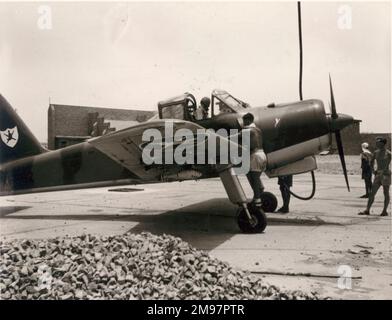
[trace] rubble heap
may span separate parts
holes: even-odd
[[[318,299],[317,295],[300,292],[282,292],[277,287],[264,284],[260,278],[231,267],[226,263],[212,258],[206,253],[196,249],[180,239],[169,235],[157,236],[149,233],[135,234],[128,233],[123,235],[104,237],[86,235],[45,240],[18,240],[6,243],[0,243],[0,290],[2,299]]]

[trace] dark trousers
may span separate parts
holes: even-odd
[[[365,183],[366,195],[370,195],[371,194],[372,184],[372,179],[370,174],[369,176],[365,176],[364,179]]]
[[[384,205],[383,212],[386,212],[388,207],[390,203],[390,196],[389,192],[390,186],[389,184],[382,185],[382,177],[376,175],[373,182],[367,205],[367,211],[369,211],[374,201],[376,195],[380,187],[383,186],[384,198]]]
[[[291,196],[289,190],[290,187],[282,184],[281,186],[280,184],[280,189],[283,202],[283,208],[288,210],[289,209],[290,197]]]
[[[261,194],[262,194],[264,190],[264,186],[263,185],[260,177],[262,172],[250,171],[246,175],[254,193],[254,199],[261,199]]]

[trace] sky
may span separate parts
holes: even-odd
[[[299,64],[297,10],[296,2],[121,2],[93,2],[53,3],[49,2],[15,3],[0,2],[0,92],[13,106],[40,141],[47,141],[47,110],[50,103],[148,110],[156,110],[158,101],[190,91],[199,100],[216,88],[223,89],[254,106],[294,101],[298,100],[298,76]],[[303,98],[317,98],[323,100],[328,111],[329,94],[328,73],[332,74],[337,112],[349,114],[362,121],[361,132],[391,132],[391,10],[389,2],[302,2],[302,18],[304,58]]]

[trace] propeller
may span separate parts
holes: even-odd
[[[338,115],[336,111],[336,107],[334,97],[332,83],[330,74],[329,75],[330,94],[331,105],[330,103],[331,110],[331,113],[332,119],[337,119],[338,117]]]
[[[330,98],[331,102],[330,106],[331,110],[331,129],[335,134],[335,138],[342,167],[348,191],[350,191],[350,189],[347,172],[343,146],[341,137],[340,130],[353,122],[353,118],[349,116],[341,114],[339,115],[336,111],[336,106],[333,91],[331,77],[329,74],[330,94]]]

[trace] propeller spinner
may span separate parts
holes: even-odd
[[[353,117],[343,114],[338,114],[336,111],[336,106],[333,91],[331,77],[329,74],[330,94],[331,106],[330,125],[331,131],[334,132],[338,151],[347,187],[348,191],[350,191],[350,189],[347,172],[346,164],[344,155],[344,151],[341,137],[340,130],[353,123]]]

